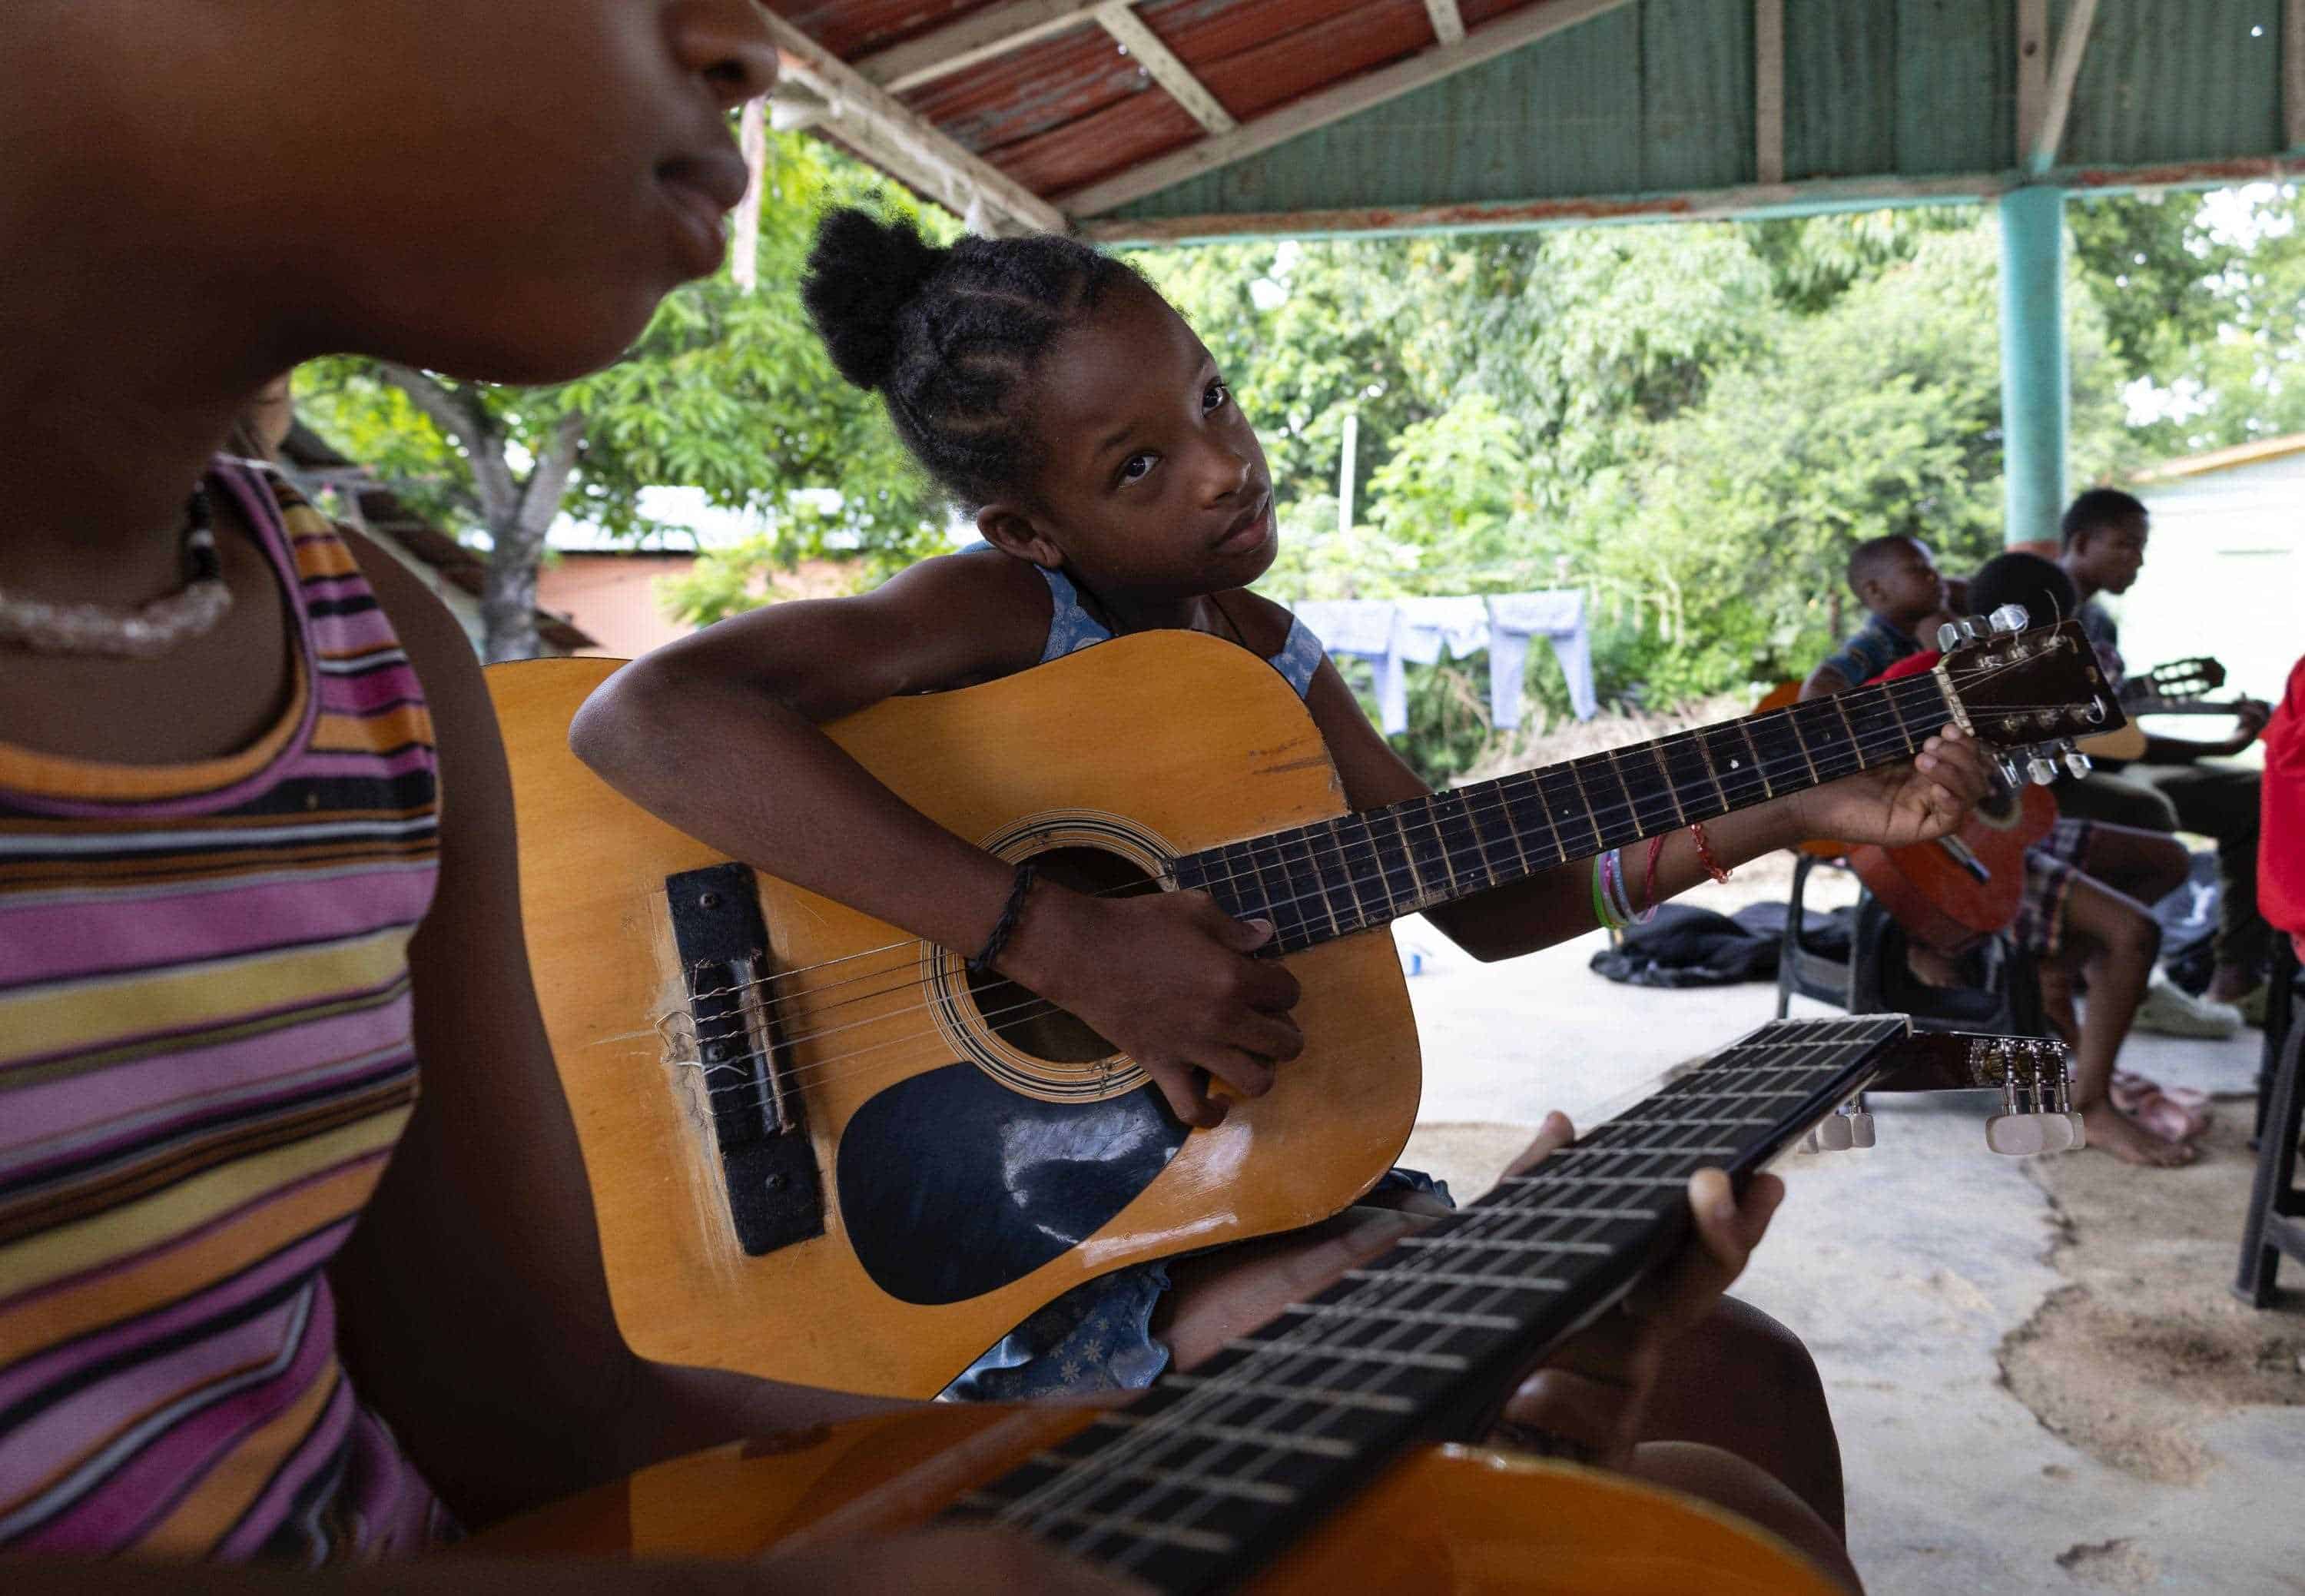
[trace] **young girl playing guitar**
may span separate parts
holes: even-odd
[[[1282,608],[1247,591],[1276,553],[1272,482],[1255,431],[1194,330],[1143,280],[1118,261],[1059,237],[964,241],[948,250],[852,209],[824,221],[805,291],[809,307],[844,376],[884,395],[890,417],[921,464],[973,515],[985,547],[920,563],[867,596],[778,605],[711,627],[620,672],[588,704],[573,728],[575,751],[625,794],[703,842],[934,942],[964,950],[1077,1016],[1145,1066],[1180,1118],[1207,1127],[1225,1114],[1200,1071],[1240,1095],[1259,1096],[1300,1051],[1294,980],[1280,965],[1251,957],[1273,928],[1231,921],[1199,892],[1099,899],[1029,879],[910,809],[816,729],[888,697],[997,679],[1127,632],[1178,627],[1210,633],[1263,656],[1306,700],[1355,808],[1370,808],[1427,790],[1367,721],[1318,642]],[[1143,1385],[1170,1358],[1187,1368],[1398,1231],[1401,1218],[1357,1210],[1322,1232],[1110,1275],[1055,1304],[958,1384],[961,1392]],[[1839,1515],[1837,1460],[1812,1369],[1789,1336],[1731,1310],[1677,1352],[1641,1435],[1712,1443],[1756,1460],[1801,1490],[1784,1521],[1815,1541]],[[1942,834],[1984,790],[1973,743],[1948,727],[1914,765],[1851,779],[1674,834],[1606,865],[1637,910],[1807,833],[1914,841]],[[1511,957],[1590,930],[1603,894],[1596,864],[1577,864],[1434,911],[1442,930],[1484,960]],[[1747,1403],[1757,1369],[1787,1369],[1791,1393]],[[1097,1319],[1102,1358],[1080,1356],[1074,1330]],[[1717,1489],[1745,1489],[1724,1467]]]

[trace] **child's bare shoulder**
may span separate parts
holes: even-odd
[[[693,660],[719,659],[732,670],[805,679],[837,679],[844,687],[835,696],[843,708],[897,694],[938,690],[1007,675],[1038,663],[1050,624],[1051,602],[1046,584],[1030,563],[994,551],[979,550],[932,557],[908,567],[876,587],[855,596],[779,602],[740,615],[668,647]]]
[[[1219,601],[1228,619],[1242,632],[1242,641],[1255,652],[1268,657],[1279,653],[1287,644],[1296,617],[1286,606],[1247,589],[1233,589],[1221,593]]]

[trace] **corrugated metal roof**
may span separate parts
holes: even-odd
[[[1994,192],[2028,179],[2020,106],[2043,103],[2054,55],[2079,0],[2050,0],[2046,32],[2020,43],[2021,0],[1460,0],[1465,42],[1444,45],[1425,0],[1149,0],[1135,14],[1239,126],[1212,132],[1100,23],[1090,0],[771,0],[780,16],[864,75],[844,96],[843,115],[886,115],[950,149],[954,171],[1005,175],[1100,237],[1552,219],[1555,217],[1805,208]],[[2284,0],[2097,0],[2050,175],[2078,186],[2207,183],[2283,173],[2305,153],[2305,106],[2284,104],[2284,57],[2293,100],[2305,100],[2305,38],[2285,38]],[[981,52],[1006,31],[1025,41],[943,76],[920,62],[944,42]],[[1782,180],[1763,154],[1763,85],[1782,82]],[[1782,13],[1782,62],[1757,55],[1759,7]],[[910,76],[872,77],[880,51],[908,46]]]

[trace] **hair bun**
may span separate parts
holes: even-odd
[[[890,377],[899,344],[897,328],[898,314],[944,262],[948,252],[925,241],[908,220],[884,220],[860,208],[844,207],[829,211],[820,223],[802,286],[802,298],[841,376],[868,391],[883,388]]]

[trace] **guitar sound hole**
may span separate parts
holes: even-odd
[[[1117,1052],[1115,1046],[1070,1013],[1052,1007],[1025,988],[997,974],[969,973],[966,983],[978,1011],[990,1028],[1017,1051],[1050,1063],[1076,1064],[1094,1063]],[[1156,883],[1126,858],[1094,848],[1063,848],[1033,856],[1040,878],[1093,896],[1131,896],[1158,891]]]

